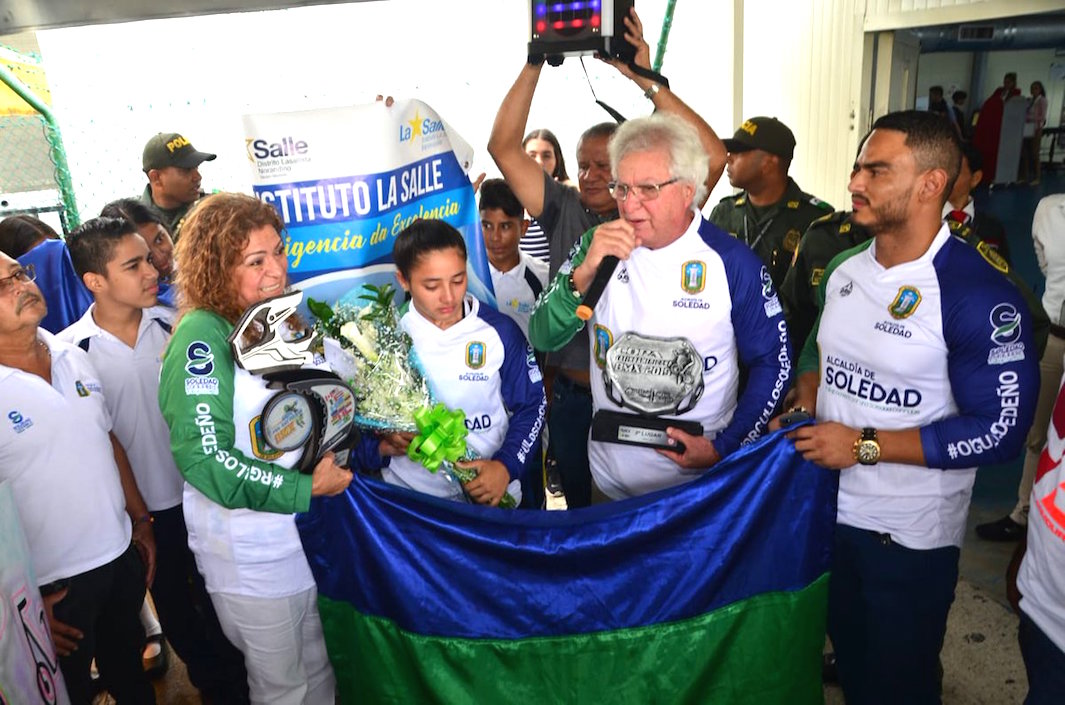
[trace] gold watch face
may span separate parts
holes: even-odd
[[[862,464],[874,464],[878,462],[880,455],[880,448],[878,442],[870,439],[862,440],[857,444],[856,453],[858,462]]]

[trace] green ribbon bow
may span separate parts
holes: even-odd
[[[449,411],[441,402],[430,408],[424,407],[415,412],[414,419],[419,433],[408,446],[407,454],[409,458],[420,463],[430,471],[435,473],[444,461],[453,463],[463,457],[466,452],[466,437],[468,433],[465,423],[465,413],[460,409]]]
[[[431,408],[423,407],[414,413],[414,420],[419,433],[409,444],[407,454],[409,458],[420,463],[431,472],[437,472],[445,461],[450,465],[450,471],[458,481],[464,484],[471,481],[478,475],[474,469],[456,467],[454,463],[465,456],[467,450],[466,437],[468,433],[465,423],[465,414],[461,409],[449,410],[440,402]],[[513,496],[505,492],[499,503],[499,508],[512,509],[517,507],[517,503]]]

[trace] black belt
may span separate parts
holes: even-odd
[[[1050,333],[1059,338],[1065,339],[1065,327],[1057,324],[1051,323],[1050,326]]]

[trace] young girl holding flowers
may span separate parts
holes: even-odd
[[[442,472],[430,473],[424,466],[404,456],[394,457],[382,473],[387,482],[462,502],[464,494],[477,503],[496,506],[507,491],[520,500],[520,481],[529,456],[537,452],[546,404],[541,376],[532,350],[516,323],[467,293],[467,251],[461,234],[443,220],[418,220],[398,234],[393,252],[399,283],[410,296],[410,302],[401,309],[400,327],[410,336],[435,399],[451,409],[461,409],[465,414],[468,446],[479,458],[457,464],[477,471],[477,476],[463,486],[451,480]],[[393,433],[387,440],[399,451],[405,450],[410,435]]]

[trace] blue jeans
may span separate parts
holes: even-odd
[[[591,503],[591,477],[588,456],[588,440],[592,415],[592,399],[590,390],[579,385],[560,373],[555,379],[552,388],[552,398],[548,421],[549,435],[549,455],[557,461],[559,473],[568,508],[588,507]]]
[[[1029,682],[1029,690],[1023,705],[1059,705],[1065,692],[1065,652],[1058,648],[1022,609],[1018,638]]]
[[[941,702],[941,683],[939,658],[958,575],[959,548],[953,546],[927,550],[915,550],[898,545],[888,535],[837,524],[834,555],[829,588],[828,631],[836,653],[840,682],[848,705],[937,704]]]

